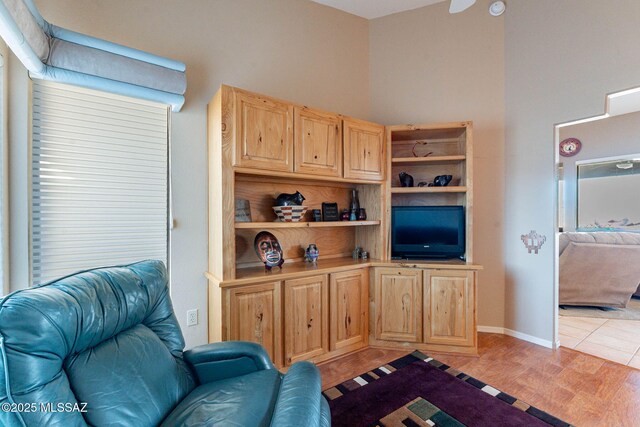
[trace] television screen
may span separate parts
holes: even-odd
[[[464,233],[465,229],[464,210],[463,206],[393,206],[392,211],[392,258],[409,258],[418,259],[463,257],[465,250],[465,238]]]

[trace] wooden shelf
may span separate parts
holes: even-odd
[[[282,269],[275,268],[270,271],[265,270],[264,266],[241,268],[237,269],[236,279],[223,281],[219,281],[209,272],[204,273],[206,278],[217,283],[222,287],[231,287],[254,283],[263,279],[266,281],[299,278],[312,275],[333,273],[341,271],[348,271],[356,268],[379,267],[426,268],[464,270],[483,270],[482,266],[459,260],[425,260],[421,261],[415,260],[381,260],[377,259],[355,260],[350,257],[339,257],[341,258],[319,259],[316,263],[302,262],[285,262]]]
[[[442,164],[457,163],[462,162],[466,160],[466,155],[447,155],[445,156],[439,156],[417,157],[406,157],[392,158],[392,164],[403,164],[407,165],[416,164]]]
[[[286,178],[287,180],[302,181],[316,181],[325,183],[330,182],[353,184],[364,184],[381,186],[385,181],[379,180],[351,179],[347,178],[328,176],[318,176],[289,172],[284,172],[238,167],[234,167],[234,172],[237,174],[259,176],[265,176],[271,178]]]
[[[438,193],[466,193],[468,187],[464,186],[449,186],[445,187],[397,187],[391,188],[391,194],[405,194]]]
[[[360,259],[356,260],[350,257],[344,257],[325,259],[320,258],[316,263],[304,262],[293,262],[285,260],[282,268],[274,268],[269,272],[263,266],[242,268],[236,269],[236,279],[221,282],[220,286],[224,287],[240,285],[250,283],[255,283],[256,279],[268,281],[275,280],[284,280],[294,278],[298,278],[310,275],[321,274],[343,271],[347,271],[357,268],[365,268],[369,267],[371,262],[380,260],[364,260]]]
[[[318,228],[341,227],[370,226],[380,225],[381,221],[377,220],[365,221],[338,221],[316,222],[281,222],[277,221],[273,222],[235,222],[235,229],[247,229],[270,228]]]

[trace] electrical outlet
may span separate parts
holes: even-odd
[[[187,326],[194,326],[198,324],[198,309],[187,310]]]

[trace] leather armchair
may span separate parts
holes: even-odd
[[[126,266],[91,270],[63,278],[45,285],[15,292],[0,300],[0,425],[15,426],[184,426],[201,425],[270,426],[330,426],[329,408],[320,391],[321,384],[318,370],[312,363],[304,362],[295,363],[285,375],[275,369],[263,348],[257,344],[245,342],[226,342],[203,345],[184,352],[184,340],[171,305],[164,265],[158,261],[146,261]]]

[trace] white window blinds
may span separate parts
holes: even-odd
[[[51,82],[33,81],[32,190],[31,247],[32,282],[36,284],[89,268],[129,263],[145,259],[159,259],[167,262],[168,248],[168,106]]]

